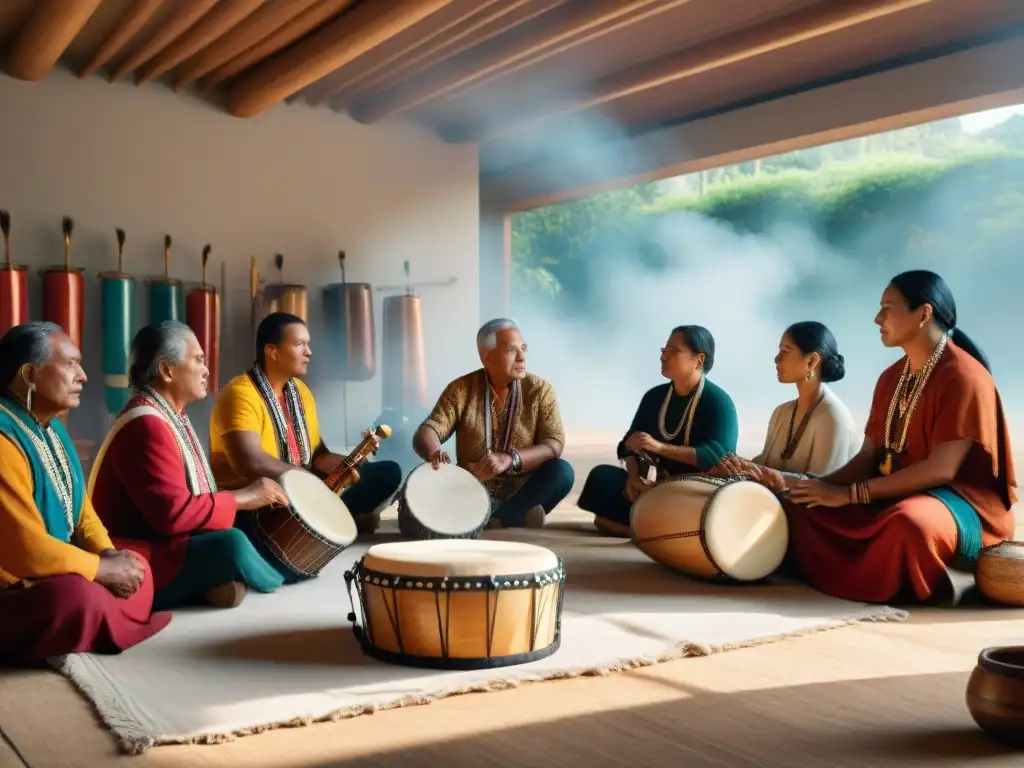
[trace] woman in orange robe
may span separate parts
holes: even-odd
[[[921,601],[940,600],[950,583],[947,568],[973,564],[981,548],[1007,540],[1014,532],[1015,477],[1009,435],[1000,397],[983,353],[958,328],[955,300],[941,276],[919,269],[895,276],[883,293],[876,320],[883,345],[902,348],[906,355],[882,373],[876,385],[862,451],[843,467],[822,478],[784,479],[789,491],[785,504],[790,525],[789,562],[810,585],[835,597],[870,602],[884,602],[911,595]],[[765,478],[770,484],[782,478]]]

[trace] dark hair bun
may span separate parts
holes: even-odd
[[[824,382],[829,383],[842,380],[845,375],[845,364],[843,354],[836,352],[829,354],[822,358],[821,363],[821,377]]]

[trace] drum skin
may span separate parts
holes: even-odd
[[[392,663],[439,669],[481,669],[526,663],[552,655],[560,646],[560,624],[565,576],[563,565],[554,553],[534,545],[494,541],[440,540],[375,545],[345,577],[351,587],[355,585],[361,605],[349,616],[355,626],[357,609],[364,623],[354,629],[367,654]],[[402,546],[424,546],[423,552],[435,551],[436,557],[417,562],[415,554],[402,563],[402,558],[378,557],[383,549]],[[477,558],[464,556],[476,544]],[[523,548],[524,558],[515,557],[514,547]]]
[[[155,324],[166,321],[184,322],[184,301],[182,284],[176,280],[161,279],[152,281],[149,287],[149,324]]]
[[[73,267],[68,271],[63,267],[47,267],[43,273],[43,320],[59,325],[74,342],[78,348],[82,350],[82,332],[84,321],[84,269]]]
[[[135,282],[131,275],[115,272],[101,273],[101,311],[104,387],[106,410],[112,416],[118,415],[130,398],[129,369],[131,343],[135,332],[136,312]]]
[[[400,531],[406,538],[423,540],[438,539],[477,539],[486,528],[492,513],[492,503],[485,487],[467,470],[452,464],[441,465],[435,471],[429,463],[423,463],[410,472],[399,494],[398,517]],[[414,489],[432,496],[427,503],[418,503],[409,497]]]
[[[288,470],[277,479],[291,503],[289,507],[263,508],[255,513],[255,534],[276,555],[280,562],[301,578],[316,577],[330,562],[355,541],[357,534],[356,524],[345,504],[316,476],[303,470]]]
[[[369,283],[335,283],[325,287],[323,291],[323,306],[329,366],[333,377],[345,381],[365,381],[372,378],[376,371],[376,346],[372,291]]]
[[[0,337],[13,327],[27,322],[29,316],[27,270],[26,266],[16,265],[0,265]]]
[[[788,544],[788,524],[782,505],[770,490],[744,478],[716,478],[700,475],[683,475],[661,482],[638,499],[630,510],[633,543],[650,558],[663,565],[695,578],[741,582],[759,581],[771,575],[783,562]]]
[[[195,334],[204,353],[209,371],[208,392],[215,394],[219,389],[219,346],[221,325],[219,296],[213,287],[205,286],[191,290],[188,294],[186,304],[186,322]]]

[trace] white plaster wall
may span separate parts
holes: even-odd
[[[62,215],[74,217],[72,262],[87,269],[84,351],[90,382],[83,405],[69,420],[75,438],[96,439],[104,430],[98,272],[116,268],[115,227],[127,230],[125,270],[139,276],[162,274],[164,233],[173,236],[171,276],[198,283],[203,244],[214,246],[207,279],[219,282],[221,260],[227,263],[228,286],[224,320],[221,382],[240,372],[253,360],[249,332],[248,267],[252,252],[263,275],[275,281],[274,252],[285,254],[285,280],[310,286],[314,358],[310,374],[328,444],[341,442],[341,384],[326,380],[318,362],[331,352],[319,327],[321,307],[318,286],[340,280],[336,251],[347,250],[347,280],[383,285],[404,283],[402,260],[410,259],[414,281],[460,278],[456,286],[422,290],[430,399],[448,380],[476,364],[473,335],[478,320],[479,220],[477,148],[444,144],[420,128],[398,123],[366,127],[325,109],[315,110],[304,105],[279,106],[253,119],[236,119],[193,97],[174,94],[161,84],[142,87],[92,78],[81,81],[61,69],[34,85],[0,76],[0,208],[11,210],[13,260],[33,266],[30,282],[31,316],[41,316],[40,266],[63,262]],[[372,381],[348,384],[350,428],[366,427],[380,411],[381,292],[375,292],[378,345],[378,372]],[[212,397],[192,410],[197,430],[205,436]],[[140,323],[146,319],[145,288],[139,287]]]

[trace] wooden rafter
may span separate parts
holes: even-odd
[[[78,73],[79,78],[85,78],[104,65],[124,47],[142,28],[163,4],[167,0],[135,0],[127,10],[90,60]]]
[[[136,82],[142,84],[158,78],[191,56],[213,43],[245,18],[255,12],[263,4],[264,0],[221,0],[213,8],[138,70]]]
[[[524,43],[517,41],[491,47],[479,53],[470,52],[454,76],[434,83],[426,76],[419,81],[400,85],[352,105],[350,112],[358,121],[370,123],[407,112],[419,106],[491,81],[498,77],[512,73],[581,44],[619,30],[638,21],[683,5],[692,0],[592,0],[585,13],[564,19],[545,33]]]
[[[322,0],[317,4],[309,8],[273,33],[225,64],[220,65],[200,80],[199,84],[200,90],[207,91],[290,45],[335,16],[342,13],[353,4],[353,0]]]
[[[408,53],[375,71],[344,79],[329,77],[323,90],[330,91],[330,107],[340,112],[357,94],[365,93],[387,81],[403,74],[410,75],[440,63],[500,34],[507,32],[544,14],[570,0],[507,0],[486,14],[481,15],[463,28],[424,47],[413,53]]]
[[[320,0],[267,0],[261,7],[217,40],[215,45],[210,45],[197,53],[179,67],[174,82],[174,89],[179,90],[251,49],[306,11]]]
[[[446,40],[449,32],[468,20],[479,17],[490,7],[498,3],[507,5],[509,0],[478,0],[475,6],[451,19],[444,24],[433,28],[410,46],[404,49],[399,48],[370,67],[364,68],[354,73],[343,71],[336,71],[309,87],[304,94],[307,102],[314,105],[321,104],[337,92],[377,72],[398,60],[406,60],[434,43]],[[529,0],[516,0],[517,4]]]
[[[112,71],[110,78],[112,82],[141,66],[159,53],[182,34],[212,8],[217,0],[173,0],[172,10],[162,26],[144,41],[140,43],[130,55]]]
[[[348,13],[275,58],[260,65],[252,72],[242,77],[229,91],[227,103],[228,111],[239,118],[258,114],[405,30],[449,4],[453,0],[390,0],[386,5],[365,4],[357,6]]]
[[[466,133],[459,138],[463,141],[487,141],[518,132],[556,117],[577,113],[648,90],[699,75],[883,17],[899,13],[935,0],[829,0],[814,6],[706,43],[610,77],[593,85],[586,97],[540,108],[532,115],[505,115],[489,122],[484,130]]]
[[[22,80],[33,81],[41,80],[50,72],[64,52],[88,21],[100,4],[100,0],[37,0],[27,21],[13,42],[7,56],[7,71],[11,76]]]

